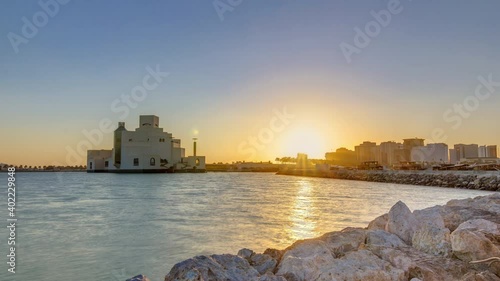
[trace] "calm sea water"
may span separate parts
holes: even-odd
[[[196,255],[214,253],[235,253],[244,246],[260,252],[270,247],[283,249],[298,239],[308,238],[350,226],[366,226],[373,218],[386,212],[400,199],[413,210],[444,203],[449,200],[489,194],[487,192],[427,187],[286,176],[262,173],[153,174],[147,175],[67,173],[17,173],[17,222],[17,274],[7,273],[7,201],[6,196],[7,176],[4,172],[0,176],[0,185],[6,190],[1,193],[1,216],[4,226],[0,228],[0,249],[3,262],[0,268],[0,280],[104,280],[121,281],[140,273],[146,274],[153,280],[162,280],[175,263]]]

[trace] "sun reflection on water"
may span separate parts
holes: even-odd
[[[310,238],[318,236],[317,225],[317,211],[313,196],[313,188],[308,180],[302,180],[297,182],[298,188],[293,208],[289,217],[291,227],[287,231],[292,240],[297,240]]]

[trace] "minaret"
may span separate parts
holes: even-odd
[[[121,158],[122,138],[122,133],[123,131],[127,131],[125,128],[125,122],[119,122],[118,128],[114,131],[114,165],[116,168],[120,168],[121,162]]]
[[[197,145],[196,140],[197,142],[197,138],[193,138],[193,156],[196,156],[196,151]]]

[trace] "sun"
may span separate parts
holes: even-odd
[[[306,153],[311,160],[312,158],[319,159],[323,159],[326,151],[325,140],[324,136],[317,130],[313,128],[303,127],[294,129],[287,134],[284,135],[282,144],[283,152],[287,156],[296,156],[297,153]]]

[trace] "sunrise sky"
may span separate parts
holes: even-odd
[[[25,16],[31,22],[36,13],[43,10],[37,1],[4,1],[0,10],[0,133],[0,163],[38,165],[65,164],[69,149],[75,150],[86,137],[81,131],[97,129],[101,120],[108,117],[115,125],[124,120],[128,130],[136,129],[140,114],[159,115],[161,127],[181,139],[188,155],[192,153],[191,137],[199,137],[198,153],[207,156],[207,162],[258,161],[305,152],[313,158],[323,158],[325,152],[341,147],[351,148],[366,140],[379,142],[414,137],[429,138],[439,128],[450,146],[456,143],[500,144],[500,133],[498,126],[500,99],[500,22],[498,18],[500,1],[402,1],[398,4],[401,12],[392,15],[389,23],[348,62],[340,47],[343,42],[354,45],[355,27],[362,29],[375,17],[369,12],[386,10],[390,1],[245,1],[220,15],[211,1],[73,1],[63,5],[58,4],[59,9],[36,34],[15,48],[11,43],[13,33],[22,37]],[[114,102],[141,85],[148,72],[147,67],[170,73],[126,116],[111,109]],[[490,96],[475,103],[473,96],[480,82],[478,76],[494,80]],[[285,109],[291,117],[277,128],[269,124]],[[106,134],[103,140],[91,149],[112,148],[111,134]],[[454,110],[454,106],[465,102],[471,110],[461,117]],[[252,146],[249,140],[257,137],[258,146]],[[269,132],[264,143],[258,137]]]

